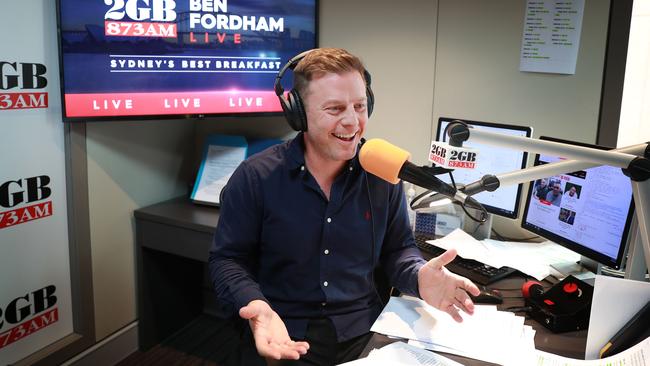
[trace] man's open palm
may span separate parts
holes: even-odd
[[[260,356],[277,360],[282,359],[299,359],[300,356],[305,354],[309,348],[308,342],[296,342],[290,339],[286,326],[276,312],[272,310],[268,303],[260,300],[253,300],[246,306],[240,309],[239,314],[242,318],[248,320],[254,337],[257,350]]]

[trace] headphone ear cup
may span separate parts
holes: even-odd
[[[290,109],[291,109],[290,118],[288,116],[289,124],[297,131],[307,131],[308,127],[306,114],[302,100],[297,90],[293,89],[289,93],[288,97]]]
[[[364,76],[366,84],[367,107],[368,117],[370,117],[372,113],[374,106],[374,94],[371,88],[371,77],[370,73],[366,70],[364,70]]]
[[[295,129],[295,128],[291,120],[291,116],[292,112],[290,107],[289,102],[284,96],[280,95],[278,96],[281,107],[285,117],[291,127]]]
[[[368,117],[370,117],[372,113],[374,105],[374,94],[371,89],[369,84],[366,88],[367,100],[367,107]]]

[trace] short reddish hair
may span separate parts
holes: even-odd
[[[293,88],[297,90],[303,100],[306,96],[309,83],[314,77],[318,77],[328,73],[334,73],[338,74],[351,71],[355,71],[359,72],[365,83],[365,68],[361,60],[344,49],[338,48],[318,48],[311,51],[301,59],[294,69],[294,82]]]

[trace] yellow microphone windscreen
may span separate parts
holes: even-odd
[[[393,184],[397,184],[400,180],[398,176],[399,172],[403,165],[410,157],[410,153],[382,139],[370,139],[363,144],[360,150],[359,155],[360,163],[364,170],[377,176]]]

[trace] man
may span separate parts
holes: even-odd
[[[212,280],[218,298],[233,307],[249,323],[257,354],[269,360],[300,360],[290,364],[332,365],[356,359],[369,339],[369,329],[383,307],[374,285],[373,271],[378,264],[384,269],[392,284],[403,293],[418,296],[462,322],[460,311],[473,314],[474,306],[467,293],[478,295],[479,289],[468,280],[447,271],[443,266],[453,260],[457,252],[450,251],[428,262],[424,261],[414,243],[408,220],[405,198],[401,184],[393,185],[361,170],[357,155],[368,117],[368,94],[363,65],[358,58],[341,49],[316,49],[304,56],[294,68],[294,90],[299,94],[307,123],[306,129],[289,142],[275,146],[248,159],[237,168],[226,187],[209,262]]]
[[[575,186],[571,186],[568,190],[566,190],[563,196],[563,200],[567,203],[575,203],[579,197],[577,193],[577,190]]]
[[[560,206],[561,202],[562,196],[561,186],[559,182],[554,182],[549,186],[551,186],[551,190],[547,193],[545,200],[549,202],[553,205],[556,206]]]
[[[538,199],[545,200],[548,192],[549,191],[547,179],[541,179],[537,181],[535,188],[535,195]]]

